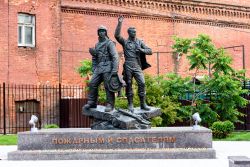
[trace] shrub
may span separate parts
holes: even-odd
[[[235,128],[234,124],[233,123],[229,121],[225,121],[224,123],[226,128],[226,132],[229,134],[232,133]]]
[[[163,121],[163,119],[159,116],[155,117],[151,120],[151,126],[154,127],[161,126],[161,125]]]
[[[90,60],[84,60],[80,62],[81,65],[80,66],[76,68],[76,70],[80,75],[82,77],[86,77],[87,75],[91,75],[92,73],[92,61]]]
[[[174,74],[169,74],[167,75],[162,75],[158,77],[154,77],[149,75],[145,75],[147,104],[151,106],[153,106],[161,108],[162,116],[158,117],[152,119],[152,126],[167,126],[175,123],[177,120],[180,121],[182,120],[182,117],[178,115],[178,111],[180,110],[180,104],[178,100],[178,98],[181,94],[180,92],[187,89],[183,88],[186,86],[185,81],[185,79],[183,79]]]
[[[60,127],[56,124],[48,124],[44,126],[44,129],[57,128],[58,128]]]
[[[214,122],[211,128],[213,133],[213,137],[221,139],[222,138],[226,138],[234,129],[235,128],[233,123],[229,121],[223,121],[225,122],[219,121],[215,122]]]

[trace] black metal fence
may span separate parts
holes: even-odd
[[[80,86],[42,85],[22,85],[8,84],[2,83],[4,84],[0,84],[0,134],[14,134],[21,131],[26,131],[30,129],[30,125],[28,123],[32,115],[36,115],[39,119],[37,126],[39,128],[43,127],[48,124],[56,124],[61,126],[59,127],[89,127],[91,120],[86,117],[81,115],[81,110],[82,106],[86,103],[86,92],[84,87]]]
[[[92,119],[86,116],[82,115],[82,106],[86,104],[87,101],[86,96],[87,92],[84,86],[60,86],[59,92],[61,92],[60,95],[60,103],[59,101],[60,107],[60,113],[59,124],[61,128],[83,128],[90,127],[91,123],[92,123]]]
[[[4,84],[0,84],[0,134],[14,134],[21,131],[26,131],[30,129],[30,125],[28,123],[32,115],[38,116],[39,120],[37,126],[40,128],[47,124],[56,124],[63,128],[75,128],[90,127],[92,120],[88,117],[82,115],[81,112],[82,107],[86,102],[86,90],[84,86],[45,85],[22,85],[8,84],[2,83]],[[238,124],[237,127],[238,130],[250,130],[250,103],[246,108],[240,109],[243,113],[248,115],[241,120],[245,123],[243,124]],[[250,101],[250,95],[244,97]],[[249,85],[247,83],[248,87],[249,90]]]

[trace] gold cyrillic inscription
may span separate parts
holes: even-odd
[[[136,137],[113,137],[103,138],[105,137],[89,138],[52,138],[52,144],[92,144],[99,143],[97,144],[111,143],[109,144],[116,143],[175,143],[176,141],[176,137],[142,137],[138,136]]]

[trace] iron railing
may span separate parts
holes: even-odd
[[[39,117],[38,128],[43,127],[48,124],[56,124],[63,128],[77,128],[90,127],[92,120],[88,117],[82,115],[82,106],[87,103],[86,96],[87,92],[84,86],[66,85],[24,85],[8,84],[2,83],[4,84],[0,84],[0,134],[14,134],[21,131],[26,131],[30,129],[30,125],[28,123],[30,119],[31,115],[35,115]],[[243,130],[250,130],[250,104],[245,108],[239,110],[247,116],[242,120],[245,124],[238,125],[236,129]],[[249,88],[249,82],[246,82],[246,88],[250,89]],[[250,100],[250,95],[246,95],[245,98]],[[187,97],[180,100],[188,100],[188,96],[184,96]]]

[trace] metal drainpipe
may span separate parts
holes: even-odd
[[[8,24],[8,31],[7,29],[8,33],[7,31],[8,36],[7,34],[8,42],[7,41],[8,45],[7,43],[8,47],[8,52],[7,56],[8,54],[7,63],[7,85],[9,82],[9,71],[10,63],[9,65],[10,61],[10,57],[9,59],[10,55],[9,49],[10,51],[9,47],[10,49],[10,45],[9,38],[10,40],[9,26],[10,28],[9,23],[9,13],[10,15],[9,8],[10,8],[9,4],[9,0],[8,1],[8,21],[7,26]]]

